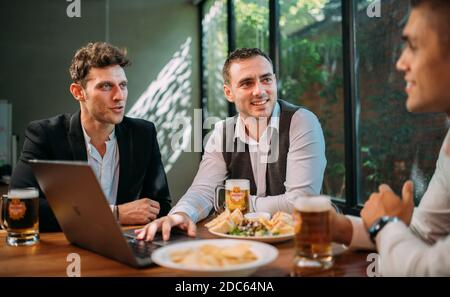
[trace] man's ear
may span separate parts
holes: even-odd
[[[83,88],[81,85],[81,84],[76,83],[72,83],[69,88],[69,89],[73,96],[76,100],[81,102],[85,100],[85,98]]]
[[[223,87],[224,93],[226,97],[229,102],[234,103],[234,97],[231,89],[229,85],[225,83]]]

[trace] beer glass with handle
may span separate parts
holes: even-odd
[[[236,209],[240,209],[244,214],[250,211],[250,184],[249,180],[245,179],[229,179],[225,181],[225,186],[217,186],[215,195],[214,204],[215,211],[219,213],[219,212],[223,211],[223,207],[220,203],[220,196],[219,194],[220,190],[225,190],[225,208],[229,209],[231,213]]]
[[[35,245],[39,240],[39,191],[35,188],[25,188],[23,189],[13,189],[9,190],[7,195],[3,195],[1,199],[0,220],[0,224],[7,232],[6,243],[11,246],[30,245]]]

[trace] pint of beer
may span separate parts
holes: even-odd
[[[326,196],[318,196],[314,197],[301,197],[296,199],[295,204],[294,216],[295,222],[295,255],[293,275],[299,276],[306,275],[331,268],[333,264],[330,223],[331,214],[330,212],[332,207],[330,198]]]
[[[250,185],[249,180],[243,179],[230,179],[225,181],[225,187],[221,186],[216,188],[215,205],[215,209],[218,213],[224,208],[220,206],[219,190],[225,188],[225,208],[229,209],[231,213],[236,209],[240,209],[243,214],[247,213],[250,209]]]
[[[6,238],[7,244],[14,246],[25,245],[32,245],[38,242],[39,238],[39,193],[37,189],[33,188],[27,188],[25,189],[11,189],[8,194],[3,196],[1,202],[0,221],[1,225],[7,232],[7,236]]]

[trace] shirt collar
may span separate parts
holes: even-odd
[[[239,138],[242,142],[251,144],[252,143],[258,143],[253,139],[248,136],[245,131],[245,126],[243,120],[240,115],[238,115],[236,125],[235,131],[234,138]],[[278,102],[276,102],[273,109],[271,117],[269,121],[268,127],[264,133],[266,133],[270,130],[276,129],[278,132],[279,128],[279,120],[280,114],[281,112],[280,107]]]
[[[91,143],[91,139],[87,133],[83,125],[81,125],[82,127],[83,133],[85,140],[86,143],[89,144]],[[110,134],[109,134],[107,142],[115,140],[116,136],[115,135],[115,126]]]

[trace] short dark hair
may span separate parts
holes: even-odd
[[[411,5],[413,8],[421,5],[426,4],[434,6],[439,6],[443,5],[445,6],[449,6],[448,0],[410,0]]]
[[[444,52],[447,53],[450,49],[450,0],[410,0],[410,4],[413,9],[421,7],[427,7],[433,15],[429,17],[431,24],[435,27],[437,34],[438,32],[440,42],[444,48]]]
[[[131,64],[129,59],[126,56],[127,52],[126,49],[122,49],[105,42],[96,42],[94,43],[89,43],[76,51],[69,69],[71,79],[76,83],[80,83],[84,88],[86,83],[86,78],[91,68],[101,68],[109,66],[120,65],[121,67],[125,67]]]
[[[230,75],[229,71],[232,63],[234,62],[243,60],[251,58],[257,56],[261,56],[268,60],[272,66],[273,68],[273,64],[269,56],[259,49],[257,48],[239,48],[232,52],[228,57],[224,64],[222,71],[223,79],[224,79],[224,83],[229,84],[230,82]]]

